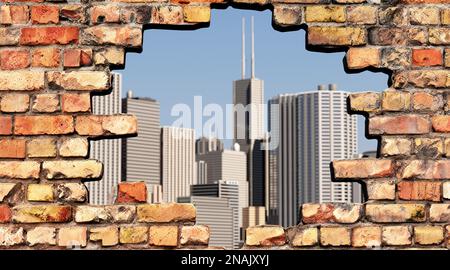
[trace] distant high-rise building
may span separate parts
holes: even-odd
[[[229,201],[229,205],[233,210],[233,243],[234,248],[239,248],[240,242],[240,228],[242,225],[238,223],[240,222],[239,203],[240,196],[238,181],[226,181],[222,180],[218,181],[212,184],[196,185],[191,186],[191,192],[192,196],[200,196],[215,197],[224,198]]]
[[[196,174],[195,153],[195,133],[194,129],[174,127],[161,127],[161,168],[162,178],[163,200],[166,202],[176,202],[178,197],[188,197],[190,194],[190,186],[196,184],[197,184]]]
[[[210,239],[209,246],[214,247],[223,247],[229,249],[236,248],[236,242],[235,233],[237,225],[233,219],[235,210],[230,206],[230,202],[228,199],[215,196],[192,196],[190,197],[180,197],[177,202],[184,203],[191,203],[195,205],[196,209],[196,224],[209,226],[210,230]]]
[[[246,228],[254,226],[263,225],[266,223],[266,218],[265,207],[255,206],[251,206],[243,209],[243,229],[245,230]]]
[[[207,175],[207,165],[206,161],[202,160],[197,160],[196,162],[197,170],[197,174],[196,172],[197,178],[197,183],[200,184],[207,184],[208,180]]]
[[[147,184],[149,193],[148,199],[152,196],[153,185],[161,185],[160,162],[161,154],[160,147],[161,133],[160,124],[160,106],[159,102],[151,98],[133,97],[133,92],[128,90],[127,97],[122,100],[122,110],[124,113],[133,114],[137,117],[138,121],[139,132],[137,137],[123,139],[122,144],[122,181],[143,181]]]
[[[159,203],[163,202],[162,193],[162,186],[160,185],[153,185],[150,199],[150,203]]]
[[[102,205],[114,203],[117,185],[121,180],[121,158],[122,154],[121,143],[121,139],[110,139],[106,140],[91,141],[90,158],[99,160],[103,163],[104,171],[102,179],[98,181],[87,182],[87,186],[89,191],[89,200],[91,204]],[[122,112],[121,105],[122,75],[118,73],[112,73],[112,91],[109,95],[103,96],[94,96],[92,99],[92,110],[94,115],[105,115],[118,114]]]
[[[249,190],[247,179],[247,172],[246,167],[247,161],[247,157],[246,153],[239,151],[239,148],[234,150],[227,150],[210,152],[196,157],[198,161],[205,161],[207,168],[207,183],[211,184],[221,180],[230,181],[235,181],[239,187],[239,225],[242,226],[242,209],[248,206],[249,204],[248,196]]]
[[[316,91],[292,94],[284,94],[276,96],[269,101],[269,108],[270,112],[269,125],[271,133],[271,140],[278,142],[278,147],[270,151],[270,155],[269,212],[269,222],[289,226],[297,224],[299,220],[299,205],[308,202],[351,202],[353,197],[352,183],[340,182],[332,182],[330,172],[330,161],[344,159],[351,159],[357,151],[357,127],[356,116],[347,113],[346,102],[349,92],[337,91],[335,85],[330,85],[328,89],[322,86]]]
[[[214,151],[221,151],[225,148],[221,140],[217,138],[212,138],[202,137],[196,140],[196,154],[199,155]]]
[[[255,75],[254,35],[254,25],[252,16],[252,46],[251,69],[251,77],[246,79],[245,68],[245,21],[243,18],[242,37],[242,79],[233,82],[234,128],[234,142],[239,144],[241,151],[247,152],[247,177],[249,184],[249,201],[251,205],[264,205],[264,190],[261,190],[265,183],[264,174],[264,155],[258,141],[264,139],[264,81],[256,78]]]

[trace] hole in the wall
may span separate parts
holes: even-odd
[[[161,110],[161,125],[171,125],[176,118],[170,116],[173,105],[182,103],[194,108],[194,96],[202,96],[203,104],[217,103],[222,106],[232,102],[232,82],[241,78],[241,19],[245,15],[248,27],[250,16],[255,16],[256,48],[256,76],[265,81],[265,102],[278,94],[317,90],[317,84],[337,83],[339,90],[352,92],[381,91],[387,88],[388,75],[386,70],[368,70],[356,73],[345,66],[345,52],[341,49],[324,49],[306,44],[306,26],[282,28],[272,23],[272,12],[263,8],[258,12],[229,8],[225,10],[212,10],[210,25],[201,25],[190,28],[158,26],[152,27],[144,32],[143,50],[139,50],[140,54],[127,53],[125,69],[120,71],[123,80],[122,97],[126,95],[126,90],[133,89],[133,96],[154,98],[160,102]],[[366,139],[366,124],[363,116],[358,116],[358,153],[376,149],[378,141]],[[231,147],[231,140],[225,142],[225,147]],[[247,38],[248,49],[251,39]],[[197,136],[202,132],[196,129]],[[196,30],[194,31],[175,31],[177,30]]]

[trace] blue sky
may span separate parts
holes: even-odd
[[[346,74],[343,67],[344,52],[328,53],[310,52],[305,49],[305,31],[279,32],[272,28],[270,11],[259,12],[229,8],[224,10],[212,10],[210,28],[179,31],[154,29],[146,30],[144,34],[144,45],[142,54],[128,53],[125,70],[118,71],[123,74],[123,92],[132,89],[135,96],[147,96],[159,100],[161,105],[161,125],[169,125],[177,118],[170,115],[172,106],[178,103],[193,105],[194,96],[203,96],[203,104],[216,103],[223,106],[232,102],[232,81],[241,78],[241,21],[243,16],[247,17],[248,34],[251,15],[255,17],[255,27],[256,77],[265,80],[265,101],[279,93],[297,92],[314,90],[320,84],[337,83],[338,89],[355,92],[366,91],[380,91],[387,88],[388,75],[381,73],[365,72],[354,74]],[[376,146],[375,140],[367,140],[364,136],[363,116],[358,116],[359,133],[358,137],[359,151],[374,150]],[[250,45],[250,35],[247,35],[247,44]],[[246,60],[250,60],[250,49]],[[246,67],[251,67],[249,61]]]

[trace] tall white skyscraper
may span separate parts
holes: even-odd
[[[331,182],[330,161],[344,159],[351,159],[357,152],[357,125],[356,116],[347,113],[347,98],[350,93],[336,90],[336,86],[331,84],[328,89],[321,85],[317,91],[289,94],[283,94],[272,98],[269,102],[270,115],[269,120],[269,128],[271,132],[271,140],[279,143],[277,148],[270,151],[269,210],[269,222],[289,226],[297,224],[299,215],[299,205],[309,202],[352,202],[352,183],[338,182]]]
[[[114,203],[118,184],[121,180],[121,160],[122,154],[121,143],[121,139],[110,139],[106,140],[91,141],[90,158],[103,162],[104,168],[103,178],[99,181],[86,182],[89,192],[89,200],[91,204],[102,205]],[[94,96],[92,99],[92,106],[93,114],[100,115],[105,115],[118,114],[122,112],[121,105],[122,75],[118,73],[112,73],[112,91],[109,95],[103,96]]]
[[[239,144],[241,150],[247,153],[247,173],[250,191],[249,198],[250,205],[264,205],[264,162],[259,143],[257,142],[264,138],[264,81],[255,77],[254,31],[253,16],[252,18],[252,46],[251,69],[251,77],[246,79],[245,56],[245,21],[243,18],[242,33],[242,78],[233,82],[234,128],[234,142]]]
[[[132,91],[128,91],[127,97],[122,100],[122,110],[124,113],[133,114],[137,117],[138,121],[139,132],[137,137],[123,139],[122,144],[122,181],[144,181],[147,185],[147,189],[149,193],[148,198],[152,198],[153,186],[161,184],[160,162],[161,156],[160,145],[161,147],[160,109],[160,105],[158,101],[150,98],[134,97]]]
[[[161,168],[162,178],[163,200],[166,202],[176,202],[179,197],[186,197],[190,196],[190,189],[191,185],[197,184],[196,174],[195,151],[195,133],[194,129],[174,127],[161,127]]]

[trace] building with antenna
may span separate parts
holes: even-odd
[[[264,81],[255,77],[255,50],[254,27],[254,19],[252,16],[251,35],[252,39],[251,48],[251,71],[249,79],[246,75],[245,24],[245,17],[242,21],[242,78],[233,82],[233,97],[234,113],[233,117],[234,123],[234,142],[240,146],[241,151],[247,152],[247,177],[249,184],[249,205],[264,206],[265,202],[264,189],[265,176],[264,161],[264,156],[258,142],[264,138]]]

